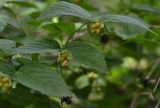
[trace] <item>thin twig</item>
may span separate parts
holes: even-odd
[[[158,86],[160,82],[160,76],[159,78],[154,89],[153,88],[153,92],[156,92]]]
[[[143,92],[135,94],[135,96],[134,96],[130,106],[130,108],[136,108],[136,105],[138,97],[142,95],[146,95],[149,96],[150,99],[153,100],[155,99],[152,93],[150,92]]]
[[[88,23],[89,22],[82,24],[76,31],[75,30],[71,36],[70,35],[66,42],[67,43],[71,40],[78,31],[87,24],[88,24]]]
[[[150,77],[153,73],[157,67],[160,62],[160,57],[155,63],[152,68],[151,70],[147,76],[147,78],[151,78]]]
[[[155,108],[159,108],[160,104],[160,101],[158,101],[155,107]]]
[[[58,61],[57,59],[58,63],[58,72],[61,77],[61,63],[60,62],[61,50],[58,54]]]
[[[158,28],[156,29],[160,28],[160,25],[151,25],[151,28]]]

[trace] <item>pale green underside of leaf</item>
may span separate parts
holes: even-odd
[[[44,94],[51,96],[61,96],[59,97],[66,96],[71,96],[72,94],[72,93],[69,88],[66,84],[65,82],[55,70],[50,67],[46,66],[42,64],[30,63],[32,64],[28,64],[22,67],[21,68],[17,73],[16,76],[17,81],[23,85],[28,87],[34,90],[36,90]]]
[[[156,8],[153,7],[147,4],[134,4],[132,7],[132,9],[139,11],[143,11],[157,14],[160,14],[160,9]]]
[[[14,51],[17,53],[22,53],[26,54],[29,53],[27,54],[38,53],[46,53],[53,52],[57,53],[59,49],[59,46],[57,42],[53,40],[45,39],[41,40],[37,40],[31,41],[26,44],[23,46],[21,46],[15,49]]]
[[[15,42],[11,40],[4,39],[0,39],[0,51],[1,49],[4,53],[8,54],[12,54],[13,52],[13,48],[16,46],[16,42]]]
[[[125,23],[118,23],[108,22],[106,26],[108,30],[113,32],[118,36],[124,39],[132,38],[138,35],[139,34],[143,34],[147,32],[147,30],[138,26]]]
[[[104,73],[108,71],[107,70],[106,64],[104,58],[104,57],[99,50],[94,47],[88,43],[80,41],[74,41],[72,42],[67,45],[67,48],[71,53],[77,62],[78,62],[86,67],[88,67]]]
[[[120,27],[121,26],[123,30],[123,31],[116,33],[119,36],[125,39],[128,38],[135,36],[138,34],[142,34],[148,31],[153,32],[151,33],[158,35],[149,29],[149,25],[141,20],[140,19],[127,16],[120,15],[116,15],[112,14],[113,15],[108,14],[100,15],[93,15],[86,10],[82,8],[77,5],[70,3],[62,1],[61,1],[56,4],[51,6],[47,9],[41,14],[40,19],[44,20],[47,19],[52,18],[58,16],[71,16],[78,17],[82,19],[84,19],[90,21],[95,21],[99,20],[104,22],[104,23],[108,24],[108,22],[111,22]],[[126,28],[126,24],[129,28],[127,30],[123,28]],[[114,30],[113,32],[115,32]]]
[[[41,20],[48,19],[58,16],[70,16],[79,17],[79,18],[88,20],[91,15],[88,11],[82,8],[77,5],[70,3],[62,1],[58,2],[57,4],[53,5],[48,8],[41,14],[40,18]]]
[[[141,19],[128,16],[118,15],[114,15],[110,14],[112,15],[102,15],[93,17],[92,19],[97,20],[103,21],[106,25],[106,27],[108,23],[113,23],[113,24],[118,26],[122,28],[120,29],[123,29],[123,31],[121,30],[122,32],[117,33],[118,35],[119,36],[125,39],[128,38],[135,36],[138,34],[142,34],[148,31],[152,32],[153,34],[157,35],[156,33],[149,29],[149,25],[143,21]],[[128,29],[125,28],[127,27]]]

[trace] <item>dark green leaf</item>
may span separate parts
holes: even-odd
[[[139,27],[135,25],[133,25],[126,23],[122,23],[116,22],[118,23],[108,22],[106,26],[108,30],[113,32],[118,36],[124,39],[126,39],[134,37],[138,35],[139,34],[145,34],[143,33],[147,32],[147,30],[143,28]]]
[[[75,27],[73,23],[57,23],[57,26],[65,33],[70,36],[73,35],[74,31],[75,31]]]
[[[151,5],[143,4],[134,4],[132,8],[133,9],[135,10],[148,12],[153,13],[160,14],[160,9],[149,6]]]
[[[6,74],[9,75],[15,72],[15,70],[13,66],[5,60],[1,59],[0,60],[0,73]]]
[[[127,16],[117,15],[99,15],[101,16],[97,16],[93,17],[93,20],[99,20],[105,23],[107,27],[108,26],[113,25],[115,26],[113,27],[114,29],[117,28],[116,34],[117,33],[120,37],[125,38],[123,39],[129,38],[134,35],[135,37],[137,34],[141,34],[147,31],[149,31],[153,33],[155,33],[149,29],[149,25],[141,20],[140,19]],[[117,27],[116,26],[117,24]]]
[[[73,56],[77,61],[78,62],[84,65],[84,66],[92,68],[98,70],[96,71],[105,72],[103,73],[107,72],[107,70],[105,62],[104,57],[99,50],[88,43],[80,41],[74,41],[72,42],[67,45],[67,49],[71,52]]]
[[[37,7],[34,3],[29,1],[15,0],[8,0],[7,3],[17,4],[23,6],[30,7],[37,8]]]
[[[23,46],[21,46],[15,49],[15,52],[20,53],[42,53],[53,52],[57,52],[59,48],[59,45],[56,41],[47,39],[42,39],[44,40],[37,40],[31,41],[26,44]]]
[[[2,19],[8,24],[19,29],[21,29],[21,25],[13,18],[5,17]]]
[[[18,82],[30,88],[38,91],[45,94],[52,96],[71,96],[72,94],[69,88],[63,80],[55,70],[55,69],[52,68],[48,66],[46,66],[42,64],[30,63],[31,64],[27,64],[20,68],[19,72],[16,75],[16,79],[17,77]]]
[[[3,31],[6,24],[6,22],[0,18],[0,32]]]
[[[91,15],[90,13],[77,5],[70,3],[62,1],[58,2],[58,3],[51,6],[42,13],[40,17],[41,20],[48,19],[59,16],[72,16],[77,17],[88,20]]]
[[[0,39],[0,48],[4,53],[8,54],[12,54],[13,53],[13,49],[16,45],[16,42],[15,42],[11,40],[4,39]]]

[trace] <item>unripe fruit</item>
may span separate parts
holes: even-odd
[[[89,23],[89,27],[88,25],[90,31],[92,32],[90,33],[101,34],[99,33],[103,32],[103,30],[104,28],[102,23],[98,21],[90,24]]]
[[[0,88],[4,85],[2,84],[4,83],[0,82]]]
[[[88,77],[91,79],[95,79],[99,76],[95,73],[92,72],[88,74]]]
[[[3,77],[1,75],[0,78],[0,83],[2,81]]]
[[[96,27],[96,25],[95,24],[91,24],[90,27],[91,29],[95,29]]]
[[[62,53],[60,56],[60,62],[63,66],[67,64],[69,59],[69,57],[68,53]]]
[[[10,87],[10,83],[4,83],[4,85],[2,85],[6,88],[9,88]]]
[[[3,83],[8,82],[9,82],[9,78],[7,77],[3,77],[2,82],[5,82]]]
[[[98,34],[102,33],[101,32],[101,29],[97,29],[94,31]]]
[[[96,22],[95,25],[98,29],[99,28],[103,25],[99,22]]]
[[[12,83],[11,80],[8,76],[2,75],[0,77],[0,90],[1,92],[5,92],[9,90],[8,89],[11,87]]]

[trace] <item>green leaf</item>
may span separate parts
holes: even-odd
[[[7,0],[0,0],[0,7],[1,7],[5,4]]]
[[[160,9],[156,8],[153,7],[147,4],[134,4],[132,7],[132,9],[139,11],[143,11],[157,14],[160,14]]]
[[[3,6],[3,9],[9,13],[10,15],[11,16],[6,16],[4,15],[0,17],[8,24],[19,29],[21,29],[21,25],[19,23],[16,18],[17,16],[13,9],[8,6]]]
[[[77,62],[78,62],[83,65],[87,67],[92,68],[98,71],[106,73],[104,72],[107,72],[107,69],[106,64],[104,58],[104,57],[100,51],[88,43],[80,41],[74,41],[70,43],[67,46],[67,48],[71,53]]]
[[[59,97],[66,96],[71,96],[72,94],[69,88],[66,84],[65,82],[55,70],[50,67],[43,64],[33,63],[29,63],[31,64],[27,64],[20,68],[19,72],[17,72],[16,77],[17,81],[23,85],[24,85],[34,90],[36,90],[44,94],[52,96],[61,96]]]
[[[149,31],[153,33],[154,32],[149,29],[149,25],[141,20],[140,19],[127,16],[117,15],[99,15],[101,16],[96,16],[91,19],[95,20],[99,20],[105,23],[107,25],[105,26],[110,26],[110,25],[114,26],[111,28],[115,28],[117,24],[118,30],[118,34],[116,30],[116,32],[120,37],[125,38],[123,39],[129,38],[134,35],[134,36],[138,34],[145,33],[143,32]]]
[[[44,101],[43,102],[44,98],[40,100],[37,100],[33,103],[31,108],[61,108],[60,104],[56,101],[54,100],[50,100]],[[45,98],[45,100],[46,100],[46,99]]]
[[[9,75],[15,72],[15,70],[13,66],[5,60],[4,59],[0,59],[0,73],[2,73],[8,75]]]
[[[15,20],[17,19],[7,17],[3,17],[3,20],[8,24],[19,29],[21,29],[21,25]]]
[[[140,27],[138,27],[135,25],[131,25],[127,23],[116,23],[108,22],[106,26],[108,30],[113,32],[118,36],[124,39],[126,39],[134,37],[138,35],[139,34],[145,34],[143,33],[147,32],[147,30]]]
[[[118,22],[131,24],[139,26],[143,28],[144,28],[148,29],[149,25],[141,20],[137,18],[130,17],[130,16],[116,15],[102,15],[92,18],[96,20],[101,20],[105,22]]]
[[[6,22],[0,18],[0,32],[2,32],[3,31],[5,26],[6,26]]]
[[[36,53],[44,53],[53,52],[57,52],[59,48],[59,45],[56,41],[47,39],[42,39],[44,40],[37,40],[31,41],[27,43],[23,46],[21,46],[15,49],[14,51],[17,53],[31,53],[29,54]]]
[[[13,49],[16,45],[16,42],[15,42],[11,40],[4,39],[0,39],[0,48],[4,53],[8,54],[12,54],[13,53]]]
[[[75,84],[78,89],[82,89],[88,86],[89,84],[89,79],[87,75],[84,75],[80,76],[80,77],[76,79]]]
[[[74,32],[76,29],[75,30],[75,25],[72,23],[57,23],[56,26],[58,26],[61,30],[67,34],[67,35],[72,36]]]
[[[70,3],[62,1],[61,1],[59,2],[58,3],[51,6],[47,9],[40,15],[40,19],[43,20],[48,19],[59,16],[72,16],[81,18],[87,20],[91,18],[88,18],[92,15],[87,11],[77,5]]]
[[[9,0],[11,1],[8,0],[7,3],[17,4],[24,7],[24,6],[29,7],[37,8],[37,5],[34,5],[36,4],[30,1],[26,1],[18,0]]]

